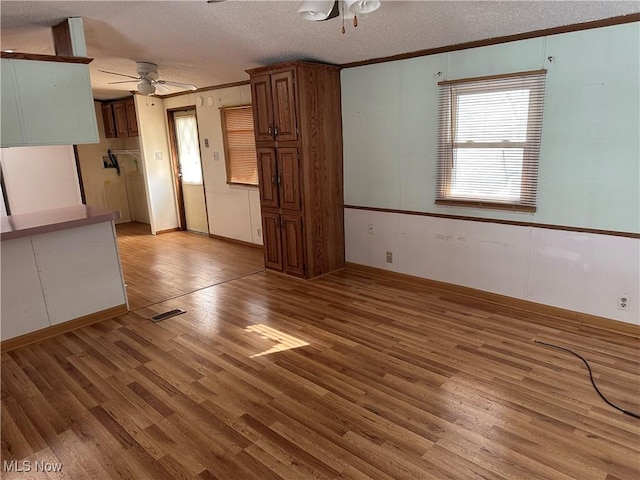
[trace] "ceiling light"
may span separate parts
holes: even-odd
[[[13,53],[17,52],[17,49],[9,48],[11,49],[5,49],[1,51],[4,53]]]
[[[334,0],[305,0],[300,5],[297,12],[300,17],[306,20],[315,21],[321,21],[338,16],[338,10],[337,6],[338,2]]]
[[[357,28],[358,22],[358,15],[370,13],[378,9],[381,4],[381,0],[304,0],[300,5],[297,12],[300,17],[306,20],[315,21],[323,21],[340,15],[342,19],[342,33],[345,33],[344,20],[353,20],[353,26]]]
[[[381,4],[380,0],[344,0],[348,5],[348,10],[356,15],[364,14],[373,12],[379,8]]]
[[[151,95],[156,92],[155,91],[155,86],[150,82],[152,81],[145,79],[143,79],[138,83],[137,88],[138,92],[142,94],[147,96]]]

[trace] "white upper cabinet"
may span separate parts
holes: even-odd
[[[18,146],[61,145],[92,143],[99,143],[99,137],[88,68],[86,63],[35,60],[18,58],[2,58],[1,70],[2,94],[1,111],[2,129],[0,137],[2,147]]]

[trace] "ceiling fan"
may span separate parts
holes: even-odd
[[[137,90],[142,94],[147,95],[151,95],[155,93],[156,89],[168,92],[171,90],[166,86],[172,86],[190,90],[197,90],[196,85],[166,80],[161,80],[158,71],[158,66],[154,63],[143,61],[137,61],[137,78],[136,76],[101,70],[98,71],[105,73],[129,78],[132,80],[126,80],[114,82],[110,82],[110,84],[129,83],[137,83]]]

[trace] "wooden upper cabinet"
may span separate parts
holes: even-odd
[[[295,141],[297,137],[296,110],[294,86],[294,70],[282,72],[271,75],[271,80],[273,107],[274,127],[275,139],[278,141]]]
[[[297,133],[295,83],[294,69],[271,74],[255,76],[251,78],[251,82],[254,122],[254,130],[256,142],[291,141],[297,141]]]
[[[255,138],[257,142],[262,141],[273,141],[273,114],[271,90],[271,79],[270,75],[263,75],[251,78],[251,85],[253,104],[254,128]]]
[[[129,99],[125,100],[125,107],[127,122],[127,128],[128,136],[131,137],[138,136],[138,129],[134,98]]]
[[[101,105],[105,134],[105,138],[115,138],[116,136],[115,123],[113,109],[111,104],[107,103],[102,103]]]
[[[300,210],[301,206],[300,185],[300,177],[298,155],[298,150],[295,148],[279,148],[277,154],[277,164],[278,180],[280,203],[280,208],[291,210]]]
[[[115,121],[117,137],[128,137],[127,118],[126,112],[126,108],[124,102],[117,102],[113,104],[113,108]]]
[[[275,150],[271,148],[257,148],[257,157],[260,195],[262,207],[269,207],[276,208],[279,206],[278,197],[278,185],[276,161],[276,157]]]
[[[102,109],[105,132],[105,138],[120,137],[135,137],[139,134],[138,129],[136,112],[135,107],[135,103],[133,98],[129,98],[124,100],[120,100],[102,104]]]

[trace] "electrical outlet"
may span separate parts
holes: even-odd
[[[370,234],[374,234],[374,225],[371,223],[369,223],[368,226],[368,233]]]
[[[620,294],[618,298],[618,308],[619,310],[628,311],[629,309],[629,303],[630,299],[628,295],[624,294]]]
[[[257,231],[257,236],[260,237],[262,236],[261,228],[258,228]]]
[[[388,251],[386,253],[386,262],[389,263],[393,263],[393,259],[392,252]]]

